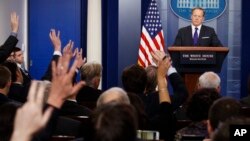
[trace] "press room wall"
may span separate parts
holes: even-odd
[[[127,66],[136,63],[137,61],[138,48],[140,40],[141,24],[142,18],[150,0],[120,0],[114,3],[110,0],[105,0],[102,2],[103,22],[103,64],[104,68],[103,75],[103,88],[105,89],[114,86],[121,86],[121,79],[120,81],[122,70]],[[41,77],[47,67],[51,57],[52,51],[52,47],[48,35],[50,28],[54,28],[62,30],[61,33],[64,46],[69,39],[75,40],[77,46],[81,46],[86,48],[86,37],[81,36],[80,30],[84,36],[86,31],[80,28],[83,26],[79,25],[86,23],[80,20],[87,17],[82,15],[81,9],[86,9],[86,4],[84,8],[80,8],[80,0],[61,0],[59,4],[54,0],[38,0],[29,2],[29,39],[31,67],[30,70],[33,75],[37,78]],[[241,52],[240,60],[241,70],[238,74],[233,73],[229,75],[240,75],[240,83],[234,86],[241,88],[240,97],[246,95],[246,82],[250,64],[247,58],[250,53],[248,40],[249,26],[249,22],[245,19],[249,18],[249,1],[243,1],[242,8],[242,26],[244,30],[242,30],[242,47],[237,49]],[[169,37],[166,35],[168,46],[175,37],[174,31],[178,29],[178,27],[164,26],[165,30],[173,36]],[[228,86],[226,82],[223,87],[225,93]],[[164,12],[170,12],[170,9],[160,9]],[[161,4],[167,4],[162,0],[157,0]],[[227,43],[227,39],[222,39],[223,43]],[[227,77],[227,73],[222,76],[223,77]],[[240,98],[237,94],[235,98]],[[163,16],[163,22],[166,22],[164,18]],[[241,16],[241,12],[237,13]],[[161,5],[160,8],[165,7]]]
[[[51,29],[53,28],[61,31],[62,46],[65,46],[68,41],[70,40],[74,41],[75,47],[80,47],[81,45],[81,4],[81,0],[59,0],[61,1],[55,0],[29,0],[28,6],[29,14],[29,18],[28,22],[29,26],[29,30],[28,34],[29,40],[29,60],[30,68],[29,70],[32,76],[36,79],[40,79],[46,70],[49,63],[52,57],[53,51],[53,47],[49,37],[50,28]]]

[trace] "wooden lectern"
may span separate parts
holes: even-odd
[[[204,72],[208,71],[212,71],[218,73],[222,70],[221,69],[224,59],[229,51],[230,50],[226,47],[178,47],[174,46],[176,47],[170,47],[169,46],[168,51],[171,57],[173,64],[173,65],[182,76],[187,87],[189,94],[190,97],[193,93],[196,87],[197,81],[200,75]]]

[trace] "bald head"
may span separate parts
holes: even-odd
[[[126,104],[130,104],[130,102],[126,92],[122,89],[118,87],[114,87],[112,88],[111,88],[103,92],[100,96],[97,101],[97,107],[99,107],[101,105],[106,104],[112,102],[122,103]]]
[[[215,73],[211,71],[207,72],[206,72],[202,74],[199,78],[198,83],[198,89],[205,88],[213,88],[217,90],[219,93],[220,91],[220,85],[221,81],[219,76]]]

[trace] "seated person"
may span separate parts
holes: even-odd
[[[212,141],[226,141],[235,140],[231,138],[231,134],[230,132],[231,126],[229,125],[248,125],[249,127],[250,123],[250,119],[246,117],[233,117],[228,119],[219,126],[212,136]],[[245,141],[250,139],[248,137],[247,139],[243,137],[239,140],[243,140]]]
[[[210,107],[213,103],[216,100],[220,98],[220,96],[216,90],[214,89],[208,89],[205,88],[198,90],[194,93],[189,102],[187,108],[187,115],[192,121],[192,123],[186,127],[177,131],[176,136],[176,141],[179,141],[186,136],[199,136],[204,137],[202,138],[208,137],[207,126],[208,112]]]
[[[114,102],[110,102],[108,103],[96,108],[93,115],[91,117],[91,122],[88,136],[85,139],[88,141],[94,141],[92,140],[101,141],[136,141],[137,132],[137,119],[134,108],[131,105],[127,104],[123,104]]]
[[[218,128],[219,124],[232,117],[240,116],[241,107],[240,103],[236,100],[232,98],[228,97],[223,97],[215,101],[212,105],[209,110],[208,121],[207,127],[209,135],[210,139],[211,138],[214,131]],[[209,139],[206,139],[206,141],[209,141]]]
[[[101,64],[94,62],[86,62],[79,70],[80,72],[81,80],[86,82],[86,86],[83,87],[79,92],[76,97],[77,102],[80,104],[84,104],[84,102],[91,102],[96,103],[97,100],[100,95],[101,95],[102,92],[103,91],[98,89],[100,83],[102,71],[102,67]]]

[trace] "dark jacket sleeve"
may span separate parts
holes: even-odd
[[[173,93],[175,94],[171,95],[171,99],[173,107],[173,110],[175,110],[181,105],[185,102],[188,96],[188,91],[184,82],[181,76],[177,73],[172,73],[168,78],[171,84],[173,89]]]
[[[222,43],[220,41],[217,36],[217,35],[214,30],[213,28],[212,31],[212,36],[211,34],[212,38],[212,46],[217,47],[223,47]]]
[[[11,53],[13,49],[16,45],[18,43],[18,39],[14,36],[10,35],[12,36],[9,36],[7,40],[5,42],[0,48],[0,63],[4,62],[9,56]]]
[[[52,63],[53,61],[57,62],[60,56],[58,55],[53,55],[52,59],[49,65],[48,66],[48,67],[44,75],[41,79],[42,80],[46,80],[51,81],[52,79]]]

